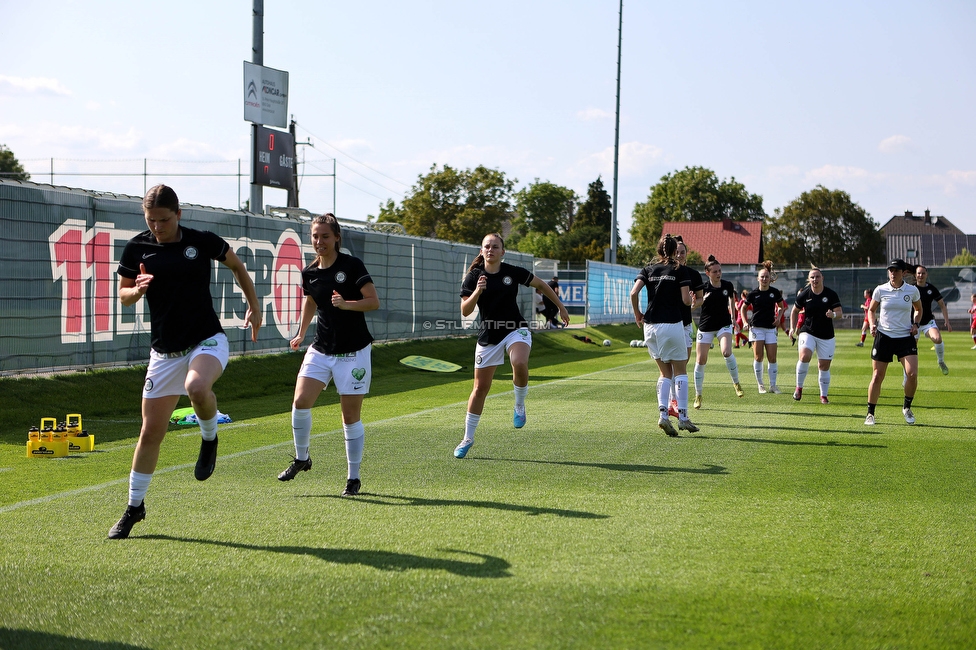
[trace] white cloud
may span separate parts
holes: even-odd
[[[903,135],[893,135],[879,142],[878,148],[882,153],[891,154],[900,152],[906,150],[912,142],[911,138]]]
[[[653,166],[665,161],[665,155],[662,149],[654,145],[634,141],[620,144],[619,168],[620,176],[646,176]],[[589,155],[576,163],[572,169],[575,175],[592,179],[601,174],[604,179],[612,180],[614,147],[608,147],[600,151]]]
[[[581,120],[586,121],[605,119],[609,119],[614,117],[614,113],[606,111],[602,109],[594,108],[588,108],[577,112],[576,117]]]
[[[970,171],[950,170],[947,174],[950,180],[959,183],[969,185],[976,185],[976,171]]]
[[[833,185],[853,185],[863,187],[885,181],[886,176],[883,174],[870,172],[862,168],[849,166],[827,165],[806,172],[804,181],[814,184],[821,184],[829,187]]]
[[[31,128],[31,148],[38,151],[44,151],[45,155],[66,156],[82,154],[86,157],[93,157],[105,155],[113,157],[128,154],[137,148],[143,141],[142,134],[133,127],[124,132],[111,131],[100,128],[52,123],[43,123]]]
[[[25,78],[0,75],[0,94],[11,94],[22,95],[27,94],[50,95],[59,95],[66,96],[72,93],[56,79],[37,77]]]
[[[90,111],[96,111],[101,108],[101,104],[97,102],[93,101],[89,101],[85,103],[85,108]]]

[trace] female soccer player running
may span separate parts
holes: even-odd
[[[921,322],[917,338],[924,334],[933,342],[939,366],[944,376],[950,373],[944,359],[944,345],[939,328],[935,320],[932,306],[934,302],[938,304],[943,316],[943,322],[947,332],[952,331],[948,316],[948,312],[943,297],[937,287],[927,283],[928,274],[926,267],[920,265],[915,268],[916,287],[919,291],[922,308]]]
[[[872,301],[868,314],[871,334],[875,338],[872,353],[873,372],[868,391],[868,410],[864,425],[875,426],[875,410],[888,365],[894,356],[902,363],[905,373],[903,416],[908,424],[915,424],[915,419],[911,406],[917,387],[917,343],[915,337],[918,331],[922,308],[919,292],[916,287],[905,282],[904,277],[908,267],[902,259],[895,259],[888,264],[887,271],[890,281],[875,288],[872,294]]]
[[[312,467],[309,451],[312,422],[311,410],[322,391],[334,380],[339,397],[347,461],[347,482],[341,496],[356,496],[361,488],[360,469],[364,448],[364,426],[361,420],[361,408],[371,382],[371,344],[373,340],[366,323],[364,312],[379,309],[380,303],[374,284],[362,261],[340,251],[342,239],[340,225],[332,213],[313,217],[311,224],[311,241],[317,257],[302,272],[302,284],[305,297],[298,333],[290,342],[290,347],[297,351],[304,340],[313,316],[318,317],[315,336],[305,355],[296,381],[292,409],[292,425],[295,453],[293,462],[277,476],[280,481],[287,481]]]
[[[636,323],[643,328],[646,346],[650,355],[658,365],[660,376],[657,383],[657,393],[660,417],[659,426],[667,435],[673,437],[678,435],[668,416],[669,400],[672,384],[677,385],[679,419],[677,428],[691,432],[699,430],[687,416],[688,401],[687,368],[688,354],[680,305],[690,306],[693,302],[693,295],[689,287],[690,279],[680,271],[676,258],[677,241],[667,233],[660,239],[657,249],[658,263],[648,265],[641,270],[630,293]],[[640,293],[643,287],[647,290],[647,307],[645,313],[640,313]]]
[[[834,291],[824,286],[822,272],[816,266],[808,272],[808,285],[798,292],[790,316],[790,327],[791,337],[796,337],[798,332],[799,357],[796,367],[796,387],[792,399],[799,401],[802,397],[803,388],[812,355],[815,350],[818,358],[820,402],[827,405],[830,380],[830,366],[835,350],[835,338],[833,320],[842,316],[842,309],[839,297]],[[802,317],[802,323],[797,321]]]
[[[496,368],[503,364],[506,351],[512,364],[515,401],[513,420],[514,428],[522,428],[526,422],[525,400],[528,390],[528,364],[532,340],[529,325],[520,312],[517,302],[518,286],[523,285],[537,289],[557,306],[563,325],[569,325],[569,314],[558,295],[548,284],[525,269],[502,262],[505,251],[503,238],[495,232],[484,237],[481,251],[469,268],[463,280],[460,296],[462,316],[470,316],[477,305],[481,318],[481,328],[475,353],[474,385],[469,397],[463,438],[454,451],[455,458],[464,459],[473,444],[476,431]]]
[[[697,339],[697,353],[694,371],[695,392],[694,409],[700,409],[702,405],[703,383],[709,351],[715,338],[719,339],[720,349],[731,377],[736,395],[741,398],[744,394],[739,381],[737,362],[732,349],[732,315],[735,311],[736,296],[734,286],[731,282],[722,279],[722,266],[715,257],[710,255],[704,269],[709,280],[704,285],[702,302]]]
[[[690,361],[693,344],[695,337],[692,310],[700,306],[704,296],[703,289],[705,282],[699,272],[686,265],[687,255],[687,247],[680,235],[673,238],[677,241],[677,246],[675,258],[678,264],[678,271],[689,279],[689,288],[694,296],[692,305],[681,305],[682,317],[682,323],[684,328],[687,348],[687,360]],[[670,416],[679,417],[676,387],[673,383],[669,411]]]
[[[854,345],[858,347],[863,347],[865,342],[866,336],[869,331],[868,312],[871,302],[871,292],[868,290],[864,290],[864,301],[861,307],[864,312],[863,317],[863,321],[861,331],[860,341]]]
[[[760,394],[766,394],[767,390],[763,380],[763,361],[765,355],[768,360],[769,392],[776,394],[781,393],[777,385],[778,372],[777,357],[777,332],[786,304],[779,289],[770,285],[776,279],[772,269],[772,262],[766,260],[758,273],[758,287],[749,293],[740,309],[743,321],[748,324],[749,334],[754,354],[754,370]],[[747,312],[751,309],[753,313],[751,321],[747,319]]]
[[[158,461],[161,443],[167,431],[170,418],[181,396],[188,395],[200,426],[202,440],[194,475],[197,480],[206,480],[214,471],[218,445],[217,430],[218,411],[213,386],[228,363],[229,345],[213,305],[210,288],[214,259],[231,269],[248,303],[244,321],[252,330],[252,341],[256,342],[262,321],[262,314],[253,283],[243,263],[224,239],[209,231],[199,231],[179,225],[182,215],[176,191],[165,185],[156,185],[145,194],[142,206],[148,229],[129,240],[122,252],[117,272],[119,276],[118,295],[123,306],[135,305],[144,295],[148,303],[151,322],[151,351],[142,398],[142,425],[130,472],[128,505],[123,515],[107,534],[110,539],[127,539],[133,526],[145,518],[146,510],[144,500]]]

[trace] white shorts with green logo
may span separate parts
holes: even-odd
[[[511,345],[518,343],[526,343],[531,349],[532,341],[531,331],[527,328],[520,328],[511,332],[500,342],[496,344],[484,346],[480,344],[476,345],[475,364],[475,369],[493,366],[498,366],[504,364],[504,355]]]
[[[177,395],[188,395],[184,385],[191,362],[198,356],[203,355],[215,356],[220,362],[222,368],[226,368],[229,357],[229,344],[225,334],[220,333],[203,341],[197,345],[184,351],[175,353],[161,353],[151,349],[149,364],[144,385],[143,398],[156,398]]]
[[[334,378],[337,391],[339,395],[363,395],[368,394],[371,381],[371,343],[364,348],[355,352],[332,355],[325,354],[309,346],[297,376],[310,378],[321,382],[327,387]]]

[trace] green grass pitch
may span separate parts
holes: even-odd
[[[869,348],[855,348],[857,331],[839,333],[829,406],[818,402],[816,365],[812,363],[802,402],[791,400],[796,352],[781,336],[779,395],[757,394],[749,349],[736,350],[745,398],[736,398],[718,348],[709,355],[702,410],[690,412],[701,432],[668,439],[656,426],[656,369],[644,350],[627,347],[638,331],[634,325],[535,333],[525,429],[513,429],[510,368],[499,369],[469,458],[454,460],[471,383],[474,339],[400,343],[375,347],[373,388],[363,407],[366,438],[360,497],[339,498],[346,476],[338,403],[331,386],[313,409],[312,470],[285,484],[275,480],[292,454],[289,405],[301,354],[235,359],[216,386],[219,408],[235,421],[221,427],[217,472],[203,484],[191,476],[200,440],[196,428],[170,428],[146,502],[148,515],[128,540],[109,541],[105,535],[125,507],[128,471],[138,428],[142,369],[94,372],[84,376],[0,380],[0,648],[787,648],[972,648],[976,643],[976,445],[974,397],[976,354],[966,333],[947,334],[948,376],[941,376],[929,343],[922,341],[915,427],[903,423],[900,369],[891,365],[873,428],[863,426],[870,369]],[[78,412],[96,439],[97,452],[56,460],[25,459],[26,430],[42,418]],[[466,366],[455,374],[425,373],[396,363],[409,354],[429,355]],[[575,341],[573,332],[614,341],[610,349]]]

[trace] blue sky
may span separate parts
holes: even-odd
[[[687,166],[702,165],[762,196],[767,214],[819,184],[846,191],[880,223],[907,210],[945,216],[967,233],[976,233],[976,10],[974,2],[816,2],[624,2],[618,218],[626,242],[632,208],[664,174]],[[607,1],[380,2],[265,2],[265,65],[290,72],[290,110],[299,124],[298,137],[315,143],[298,151],[308,173],[338,172],[334,207],[332,178],[304,178],[301,204],[314,212],[334,210],[342,218],[363,219],[388,198],[397,200],[433,165],[497,167],[522,186],[538,178],[570,187],[581,195],[599,174],[612,187],[618,3]],[[10,147],[38,181],[48,182],[51,157],[57,171],[142,173],[144,157],[151,172],[236,173],[238,158],[248,170],[250,125],[243,120],[243,61],[251,59],[251,1],[151,2],[0,0],[0,142]],[[238,199],[237,178],[168,177],[184,202],[234,208]],[[55,177],[57,184],[142,195],[143,178]],[[265,204],[285,205],[284,191],[265,188]]]

